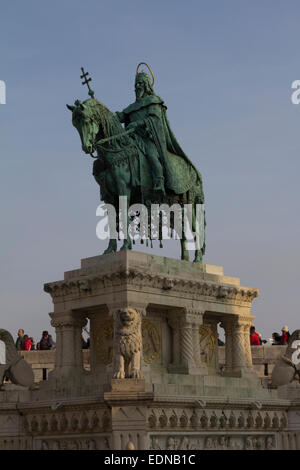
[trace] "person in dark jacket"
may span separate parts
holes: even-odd
[[[20,351],[23,349],[24,337],[24,331],[23,329],[19,329],[18,332],[18,337],[15,345],[17,350]]]
[[[281,337],[279,333],[278,332],[274,332],[272,335],[273,342],[272,345],[281,345]]]
[[[39,343],[39,349],[42,350],[48,350],[52,349],[54,344],[53,343],[52,337],[53,336],[49,335],[48,331],[43,331],[42,337]]]

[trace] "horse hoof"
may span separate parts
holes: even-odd
[[[124,243],[120,250],[121,251],[126,250],[130,250],[132,249],[132,245],[130,244],[126,244]]]
[[[108,247],[103,253],[103,255],[109,254],[117,251],[117,249],[112,247]]]
[[[103,254],[104,255],[105,255],[112,253],[117,251],[115,250],[108,250],[108,249],[104,251]]]

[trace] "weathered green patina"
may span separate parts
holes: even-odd
[[[90,89],[87,76],[82,68],[84,83],[88,85],[91,98],[83,102],[75,101],[75,106],[66,105],[72,112],[72,122],[80,134],[83,151],[88,154],[98,151],[93,170],[93,174],[100,187],[102,201],[114,205],[117,215],[119,210],[119,196],[127,196],[128,206],[142,202],[149,209],[152,203],[179,204],[183,208],[184,204],[191,204],[193,208],[192,213],[192,231],[199,234],[199,221],[196,216],[196,204],[204,204],[204,198],[201,175],[180,147],[171,129],[166,112],[167,107],[161,98],[155,94],[149,75],[143,72],[136,74],[135,85],[136,101],[121,112],[114,113],[94,98],[94,92]],[[186,244],[186,235],[183,229],[183,236],[181,240],[181,259],[189,260],[189,256]],[[200,262],[205,251],[205,237],[202,237],[202,244],[195,252],[195,261]],[[117,243],[115,239],[111,239],[105,254],[117,250]],[[132,245],[129,233],[121,249],[131,249]],[[121,124],[125,123],[125,130]]]

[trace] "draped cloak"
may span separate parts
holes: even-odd
[[[165,187],[173,191],[177,194],[182,193],[182,187],[187,183],[180,180],[180,174],[174,172],[168,153],[169,152],[183,158],[195,171],[197,176],[200,201],[198,202],[204,203],[204,198],[201,175],[197,169],[184,152],[178,142],[170,126],[166,113],[167,107],[162,99],[156,95],[148,95],[125,108],[121,113],[116,113],[120,121],[125,123],[125,128],[131,123],[135,122],[138,126],[135,132],[135,139],[139,147],[146,156],[147,152],[147,137],[153,141],[156,147],[163,169],[165,180]]]

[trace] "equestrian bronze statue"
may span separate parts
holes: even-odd
[[[148,65],[149,73],[139,71],[140,63],[136,70],[135,83],[136,101],[120,112],[112,112],[94,97],[94,92],[90,89],[88,74],[82,69],[83,84],[88,84],[90,98],[83,102],[76,100],[74,106],[66,105],[72,112],[72,122],[79,133],[83,151],[94,158],[93,175],[100,188],[101,200],[113,206],[118,214],[120,197],[126,197],[127,209],[134,204],[142,204],[150,211],[152,204],[172,205],[176,204],[181,210],[182,231],[181,242],[181,259],[189,261],[189,253],[187,247],[187,231],[183,215],[184,207],[191,206],[190,229],[198,241],[196,245],[194,261],[200,263],[205,252],[205,213],[202,209],[201,218],[197,215],[197,206],[203,207],[204,199],[201,174],[186,155],[178,143],[171,129],[167,116],[165,102],[153,91],[154,77]],[[154,236],[150,216],[148,221],[149,229],[148,235],[150,240],[157,238],[162,239],[162,216],[160,220],[159,236]],[[132,249],[132,240],[128,229],[121,249]],[[117,251],[117,238],[111,238],[105,254]],[[174,218],[171,217],[171,233],[174,226]],[[128,223],[131,217],[127,211]],[[119,219],[116,225],[119,229]]]

